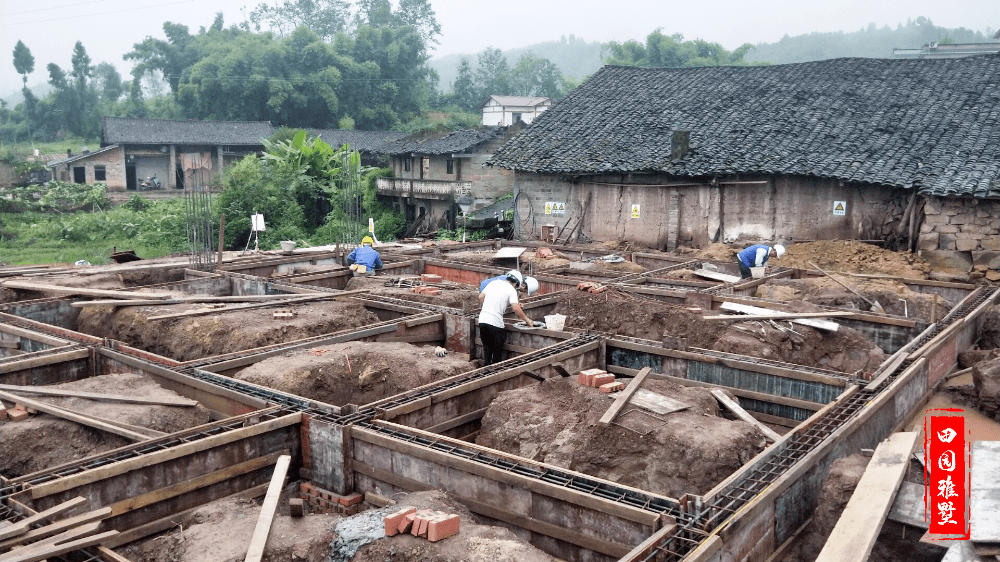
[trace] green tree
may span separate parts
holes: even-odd
[[[102,102],[113,102],[118,100],[126,91],[126,84],[117,70],[114,65],[103,61],[94,68],[93,76]]]
[[[18,40],[13,52],[13,62],[17,73],[22,75],[23,88],[26,88],[27,79],[27,75],[34,71],[34,58],[30,51],[22,41]]]
[[[510,72],[507,61],[502,52],[499,48],[488,47],[478,57],[478,68],[475,75],[480,102],[491,95],[510,95]]]
[[[679,67],[737,65],[748,65],[744,58],[753,47],[749,44],[745,44],[730,53],[717,43],[711,43],[700,39],[685,41],[682,34],[664,35],[660,29],[656,29],[647,36],[645,44],[633,40],[621,43],[611,42],[605,45],[602,50],[605,55],[603,59],[606,64],[647,67]]]
[[[540,58],[529,52],[521,56],[511,73],[510,84],[510,93],[522,96],[544,96],[559,100],[561,94],[562,75],[557,66],[546,59]]]
[[[176,94],[184,72],[199,60],[200,54],[196,44],[196,38],[190,34],[187,26],[166,22],[162,26],[167,40],[155,39],[149,36],[141,43],[134,44],[133,51],[125,54],[123,58],[137,63],[133,70],[134,81],[139,83],[146,72],[153,70],[160,70],[169,83],[172,91]]]
[[[477,105],[483,101],[479,97],[479,93],[474,80],[474,76],[468,59],[463,57],[459,64],[458,71],[458,75],[453,86],[454,99],[456,104],[461,108],[467,111],[471,111],[475,110]]]
[[[249,18],[257,31],[261,31],[262,27],[273,32],[279,37],[284,37],[289,35],[300,26],[305,26],[315,33],[326,42],[332,41],[337,34],[346,30],[349,18],[350,4],[344,0],[285,0],[279,5],[259,4],[251,13]]]

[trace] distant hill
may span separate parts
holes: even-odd
[[[571,35],[569,37],[563,36],[560,40],[539,43],[520,48],[502,51],[512,69],[522,55],[530,51],[536,56],[550,60],[559,68],[563,76],[582,79],[596,72],[602,65],[600,57],[601,42],[589,42]],[[428,63],[430,67],[438,72],[440,78],[439,87],[442,91],[448,91],[456,78],[458,66],[462,57],[467,57],[474,71],[478,66],[478,53],[470,54],[454,54],[432,59]]]
[[[791,37],[787,35],[777,42],[758,44],[745,58],[749,61],[769,62],[775,64],[795,63],[846,57],[877,58],[892,58],[893,48],[919,48],[930,42],[975,43],[993,42],[992,34],[988,28],[986,34],[964,28],[951,29],[936,26],[927,18],[919,17],[904,24],[900,24],[894,29],[888,26],[878,27],[873,24],[855,32],[812,33]]]
[[[12,109],[22,102],[24,98],[20,86],[17,89],[0,96],[1,99],[8,103],[8,108]],[[47,82],[40,82],[29,87],[33,94],[39,99],[46,97],[49,93],[53,91],[53,87]]]

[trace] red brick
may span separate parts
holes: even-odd
[[[424,287],[422,293],[428,295],[435,296],[440,294],[441,292],[440,288],[434,287]]]
[[[624,383],[620,382],[612,382],[600,386],[599,389],[602,393],[610,393],[620,391],[624,389],[625,387]]]
[[[385,532],[386,536],[393,536],[400,533],[400,523],[406,516],[416,512],[415,508],[408,507],[399,510],[385,517],[384,520]]]
[[[432,519],[428,525],[427,536],[428,540],[432,542],[438,541],[458,533],[460,524],[459,516],[454,514],[441,514]]]
[[[604,374],[600,375],[597,375],[592,378],[590,386],[597,388],[605,384],[611,383],[615,382],[615,376],[612,374]]]
[[[304,495],[315,495],[315,488],[311,483],[307,482],[302,482],[300,485],[300,493]]]
[[[433,514],[432,510],[427,509],[423,509],[416,512],[412,527],[411,528],[410,533],[415,536],[425,536],[426,532],[427,518]]]
[[[581,371],[578,376],[578,381],[582,384],[588,386],[592,386],[592,378],[597,375],[604,374],[608,374],[604,370],[595,368]]]
[[[347,496],[343,496],[339,497],[339,503],[344,506],[350,506],[360,504],[363,500],[363,496],[358,493],[354,493]]]
[[[402,518],[399,522],[397,529],[399,533],[404,533],[409,532],[414,522],[415,518],[415,509],[413,513],[409,513]]]
[[[28,418],[29,414],[27,411],[18,409],[8,410],[8,416],[10,421],[14,422],[23,420]]]
[[[7,418],[7,411],[5,407],[1,404],[0,405],[0,421],[8,419]]]
[[[421,274],[421,281],[426,282],[437,283],[441,282],[443,278],[439,275],[433,274]]]

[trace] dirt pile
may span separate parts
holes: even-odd
[[[839,271],[855,273],[881,274],[913,278],[926,278],[932,267],[916,254],[894,252],[869,244],[854,240],[823,240],[821,241],[796,243],[788,245],[786,253],[780,258],[774,258],[772,264],[776,266],[805,269],[813,269],[809,262],[815,263],[827,271]]]
[[[570,291],[560,301],[554,312],[568,316],[565,323],[568,327],[600,331],[661,342],[664,336],[686,338],[689,347],[708,349],[803,365],[810,365],[850,373],[860,370],[865,373],[872,373],[885,358],[884,352],[856,330],[843,326],[836,332],[828,332],[797,324],[762,322],[739,322],[705,321],[702,316],[684,308],[668,305],[662,302],[611,291],[595,295],[580,291]],[[788,307],[797,312],[817,311],[819,307],[806,303],[789,303]]]
[[[972,375],[975,394],[979,408],[985,413],[996,418],[1000,412],[1000,359],[989,359],[973,365]]]
[[[930,321],[932,314],[938,320],[945,316],[954,304],[938,295],[936,306],[934,294],[915,292],[904,284],[891,279],[873,279],[844,276],[836,277],[872,301],[877,301],[887,313]],[[787,301],[804,301],[819,305],[868,311],[871,307],[864,300],[828,278],[811,278],[807,279],[777,279],[758,287],[756,297]]]
[[[362,405],[475,368],[466,355],[450,353],[444,357],[436,357],[433,347],[419,347],[413,344],[396,342],[349,342],[308,349],[290,351],[282,355],[266,359],[238,372],[235,378],[339,406],[350,403]]]
[[[206,504],[187,515],[181,516],[172,521],[177,525],[174,529],[154,538],[149,538],[116,550],[132,562],[240,562],[245,559],[248,545],[256,525],[260,509],[259,502],[245,499],[224,499]],[[339,517],[334,515],[309,514],[301,518],[292,518],[287,515],[287,502],[279,502],[279,512],[273,520],[263,558],[267,562],[289,561],[306,562],[327,562],[330,542],[335,538],[332,529]]]
[[[478,287],[459,283],[445,282],[428,285],[440,289],[440,293],[435,295],[421,294],[415,293],[412,287],[407,286],[408,282],[419,281],[419,276],[388,277],[382,276],[363,277],[359,276],[351,279],[344,290],[368,289],[371,294],[453,308],[460,310],[473,310],[479,306],[478,295]],[[386,285],[392,280],[397,280],[391,285]]]
[[[418,561],[423,562],[553,562],[553,558],[521,539],[505,528],[479,524],[469,510],[440,491],[411,493],[400,499],[397,505],[386,509],[393,512],[404,507],[414,507],[418,509],[432,509],[460,515],[460,529],[458,534],[438,542],[433,542],[407,534],[379,538],[360,547],[352,558],[352,562]],[[336,543],[330,557],[331,562],[346,562],[343,558],[337,557]],[[384,535],[384,525],[376,530]],[[347,523],[351,518],[342,520]],[[336,527],[342,528],[342,523]]]
[[[45,414],[38,414],[19,422],[0,423],[0,472],[9,477],[23,475],[126,445],[131,442],[125,438]],[[30,395],[33,399],[101,418],[169,433],[210,422],[210,412],[202,406],[184,407],[102,402],[87,399]],[[124,373],[98,376],[73,382],[45,387],[52,389],[81,391],[153,398],[158,397],[177,397],[175,393],[161,387],[147,375]]]
[[[737,253],[741,248],[718,242],[707,245],[705,248],[694,250],[686,248],[684,253],[690,253],[692,258],[722,261],[734,261]]]
[[[718,405],[708,389],[686,387],[662,380],[647,380],[642,388],[689,404],[689,409],[664,415],[656,414],[634,407],[626,407],[611,426],[603,428],[596,423],[611,405],[613,395],[603,394],[570,378],[555,378],[533,385],[500,393],[486,411],[477,444],[672,497],[679,497],[685,493],[704,493],[739,468],[765,446],[765,438],[755,425],[719,417]]]
[[[228,311],[222,308],[210,315],[157,320],[149,320],[153,316],[203,309],[203,305],[193,304],[129,307],[89,307],[81,309],[77,330],[96,336],[120,340],[129,345],[181,361],[186,361],[268,345],[296,340],[362,326],[378,322],[378,317],[358,302],[318,301],[300,304]],[[277,310],[293,310],[297,315],[291,318],[273,319],[273,313]]]

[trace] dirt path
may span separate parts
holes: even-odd
[[[165,305],[152,307],[88,307],[81,310],[77,329],[88,334],[120,340],[132,346],[182,361],[186,361],[325,334],[341,330],[361,327],[379,321],[375,314],[366,310],[362,304],[351,301],[320,301],[295,305],[232,311],[221,309],[210,315],[160,320],[148,320],[152,316],[202,309],[204,305],[190,304]],[[273,311],[280,310],[293,310],[297,316],[287,319],[273,319]]]
[[[765,446],[764,437],[756,427],[745,422],[720,418],[717,402],[707,389],[686,387],[662,380],[647,380],[642,388],[692,405],[691,409],[664,415],[652,415],[638,408],[626,407],[611,426],[603,428],[596,423],[612,403],[611,397],[570,378],[556,378],[523,388],[500,393],[487,410],[477,444],[676,498],[686,493],[703,493],[734,472]]]
[[[362,405],[450,376],[474,369],[466,355],[450,353],[444,357],[436,357],[433,347],[420,347],[409,343],[389,342],[349,342],[302,350],[297,350],[259,362],[237,373],[236,378],[338,406],[350,403]]]

